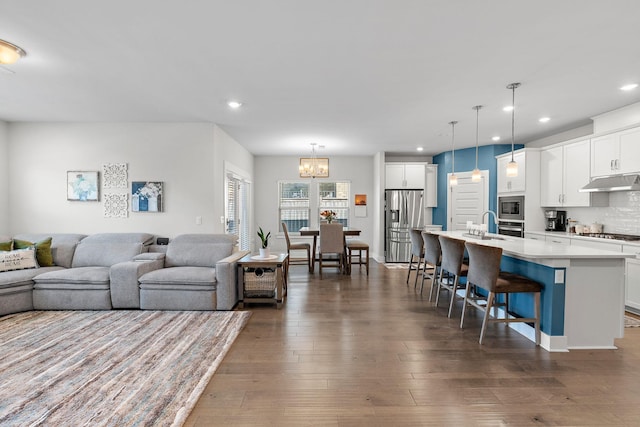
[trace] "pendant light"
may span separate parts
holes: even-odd
[[[511,161],[507,164],[506,175],[508,177],[518,177],[518,165],[514,158],[514,127],[515,105],[515,89],[519,87],[522,83],[511,83],[506,88],[512,90],[512,126],[512,139]]]
[[[452,172],[449,179],[449,183],[452,187],[453,186],[457,185],[457,178],[455,174],[455,125],[459,122],[455,121],[452,121],[448,123],[451,125],[452,129]]]
[[[478,167],[478,152],[479,130],[479,111],[482,107],[482,105],[478,105],[473,107],[474,110],[476,110],[476,151],[475,168],[472,173],[472,182],[480,182],[482,177],[481,172]]]

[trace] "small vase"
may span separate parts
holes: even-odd
[[[329,224],[333,222],[333,218],[331,217],[327,217],[327,223],[329,223]]]
[[[270,253],[269,248],[261,248],[259,249],[260,257],[263,258],[268,258],[270,257]]]

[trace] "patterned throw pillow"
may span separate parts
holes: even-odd
[[[29,247],[31,248],[2,252],[0,252],[0,272],[14,270],[37,268],[38,266],[36,259],[36,247]]]
[[[35,246],[38,265],[43,267],[54,266],[52,251],[51,250],[52,238],[50,237],[39,242],[35,242],[35,243],[23,240],[16,239],[13,241],[14,245],[14,249],[23,249]]]
[[[7,242],[0,242],[0,251],[11,251],[13,248],[12,249],[13,243],[11,240]]]

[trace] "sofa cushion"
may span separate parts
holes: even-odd
[[[39,265],[45,267],[54,265],[51,247],[52,243],[52,237],[48,237],[37,242],[27,241],[29,240],[14,239],[14,249],[25,249],[35,245],[36,251],[36,257]]]
[[[237,241],[237,236],[233,235],[219,234],[184,234],[175,237],[169,244],[167,248],[165,262],[165,267],[185,266],[206,267],[214,267],[217,262],[233,253],[233,248]]]
[[[35,285],[35,289],[41,289],[50,288],[53,284],[57,288],[64,284],[86,284],[105,285],[108,287],[110,279],[109,276],[109,267],[101,266],[95,266],[91,267],[81,267],[47,272],[34,277]]]
[[[77,245],[73,259],[72,266],[74,268],[78,267],[99,266],[109,267],[114,264],[131,260],[135,256],[146,251],[146,245],[153,243],[154,236],[147,233],[98,233],[85,238]]]
[[[63,268],[56,266],[50,267],[43,267],[35,269],[16,270],[3,272],[0,276],[0,289],[14,287],[25,284],[33,284],[33,278],[46,272],[59,270]]]
[[[4,272],[13,270],[34,269],[38,267],[36,259],[36,251],[35,247],[29,247],[29,248],[10,251],[0,252],[0,272]]]
[[[170,267],[152,271],[143,275],[139,279],[142,288],[147,288],[151,285],[157,285],[182,286],[186,285],[205,286],[213,286],[216,282],[216,275],[215,268],[186,266],[188,267]]]
[[[24,240],[35,242],[43,240],[48,237],[52,237],[52,241],[51,250],[54,264],[61,267],[70,268],[72,263],[73,256],[76,245],[87,236],[83,234],[67,233],[61,233],[55,234],[25,233],[14,236],[14,238]]]

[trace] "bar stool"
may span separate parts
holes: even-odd
[[[422,236],[424,244],[424,252],[425,268],[423,269],[421,289],[421,295],[423,288],[425,279],[430,279],[431,283],[430,289],[429,300],[430,302],[433,296],[434,286],[441,264],[442,253],[438,235],[427,232],[422,232]],[[427,270],[427,265],[429,265],[433,268]]]
[[[346,246],[347,248],[347,258],[349,265],[349,271],[351,268],[351,266],[355,264],[359,266],[359,270],[361,270],[362,265],[366,265],[366,274],[369,275],[369,245],[363,241],[357,240],[347,240]],[[358,260],[357,262],[353,262],[354,251],[358,251],[356,255]],[[363,260],[363,250],[365,252],[365,256]]]
[[[409,229],[409,235],[411,247],[411,252],[409,265],[407,278],[406,282],[408,286],[411,271],[416,270],[416,275],[414,283],[414,289],[417,285],[417,281],[419,273],[420,274],[422,262],[424,257],[424,249],[423,240],[421,234],[421,230],[412,228],[413,229]],[[412,266],[415,258],[417,258],[417,265],[414,269]]]
[[[442,252],[442,257],[438,282],[438,287],[436,295],[436,307],[438,304],[441,287],[450,291],[450,299],[448,317],[451,317],[453,306],[457,296],[457,289],[464,289],[459,282],[460,277],[467,277],[468,266],[463,263],[464,258],[465,244],[465,240],[456,239],[440,235],[439,240]],[[447,279],[443,278],[447,272]]]
[[[482,344],[488,322],[503,322],[507,323],[516,322],[533,322],[535,327],[535,340],[537,347],[540,343],[540,300],[542,285],[534,280],[512,273],[500,272],[500,265],[502,254],[501,248],[467,242],[466,246],[469,256],[469,270],[460,327],[463,328],[464,316],[467,306],[473,306],[485,312],[479,342]],[[534,318],[510,318],[508,312],[508,298],[510,293],[534,293]],[[484,305],[480,298],[472,296],[471,287],[476,286],[489,292]],[[500,305],[504,306],[505,318],[498,318],[497,312],[495,318],[490,318],[491,309]],[[495,303],[495,295],[505,293],[505,303]]]

